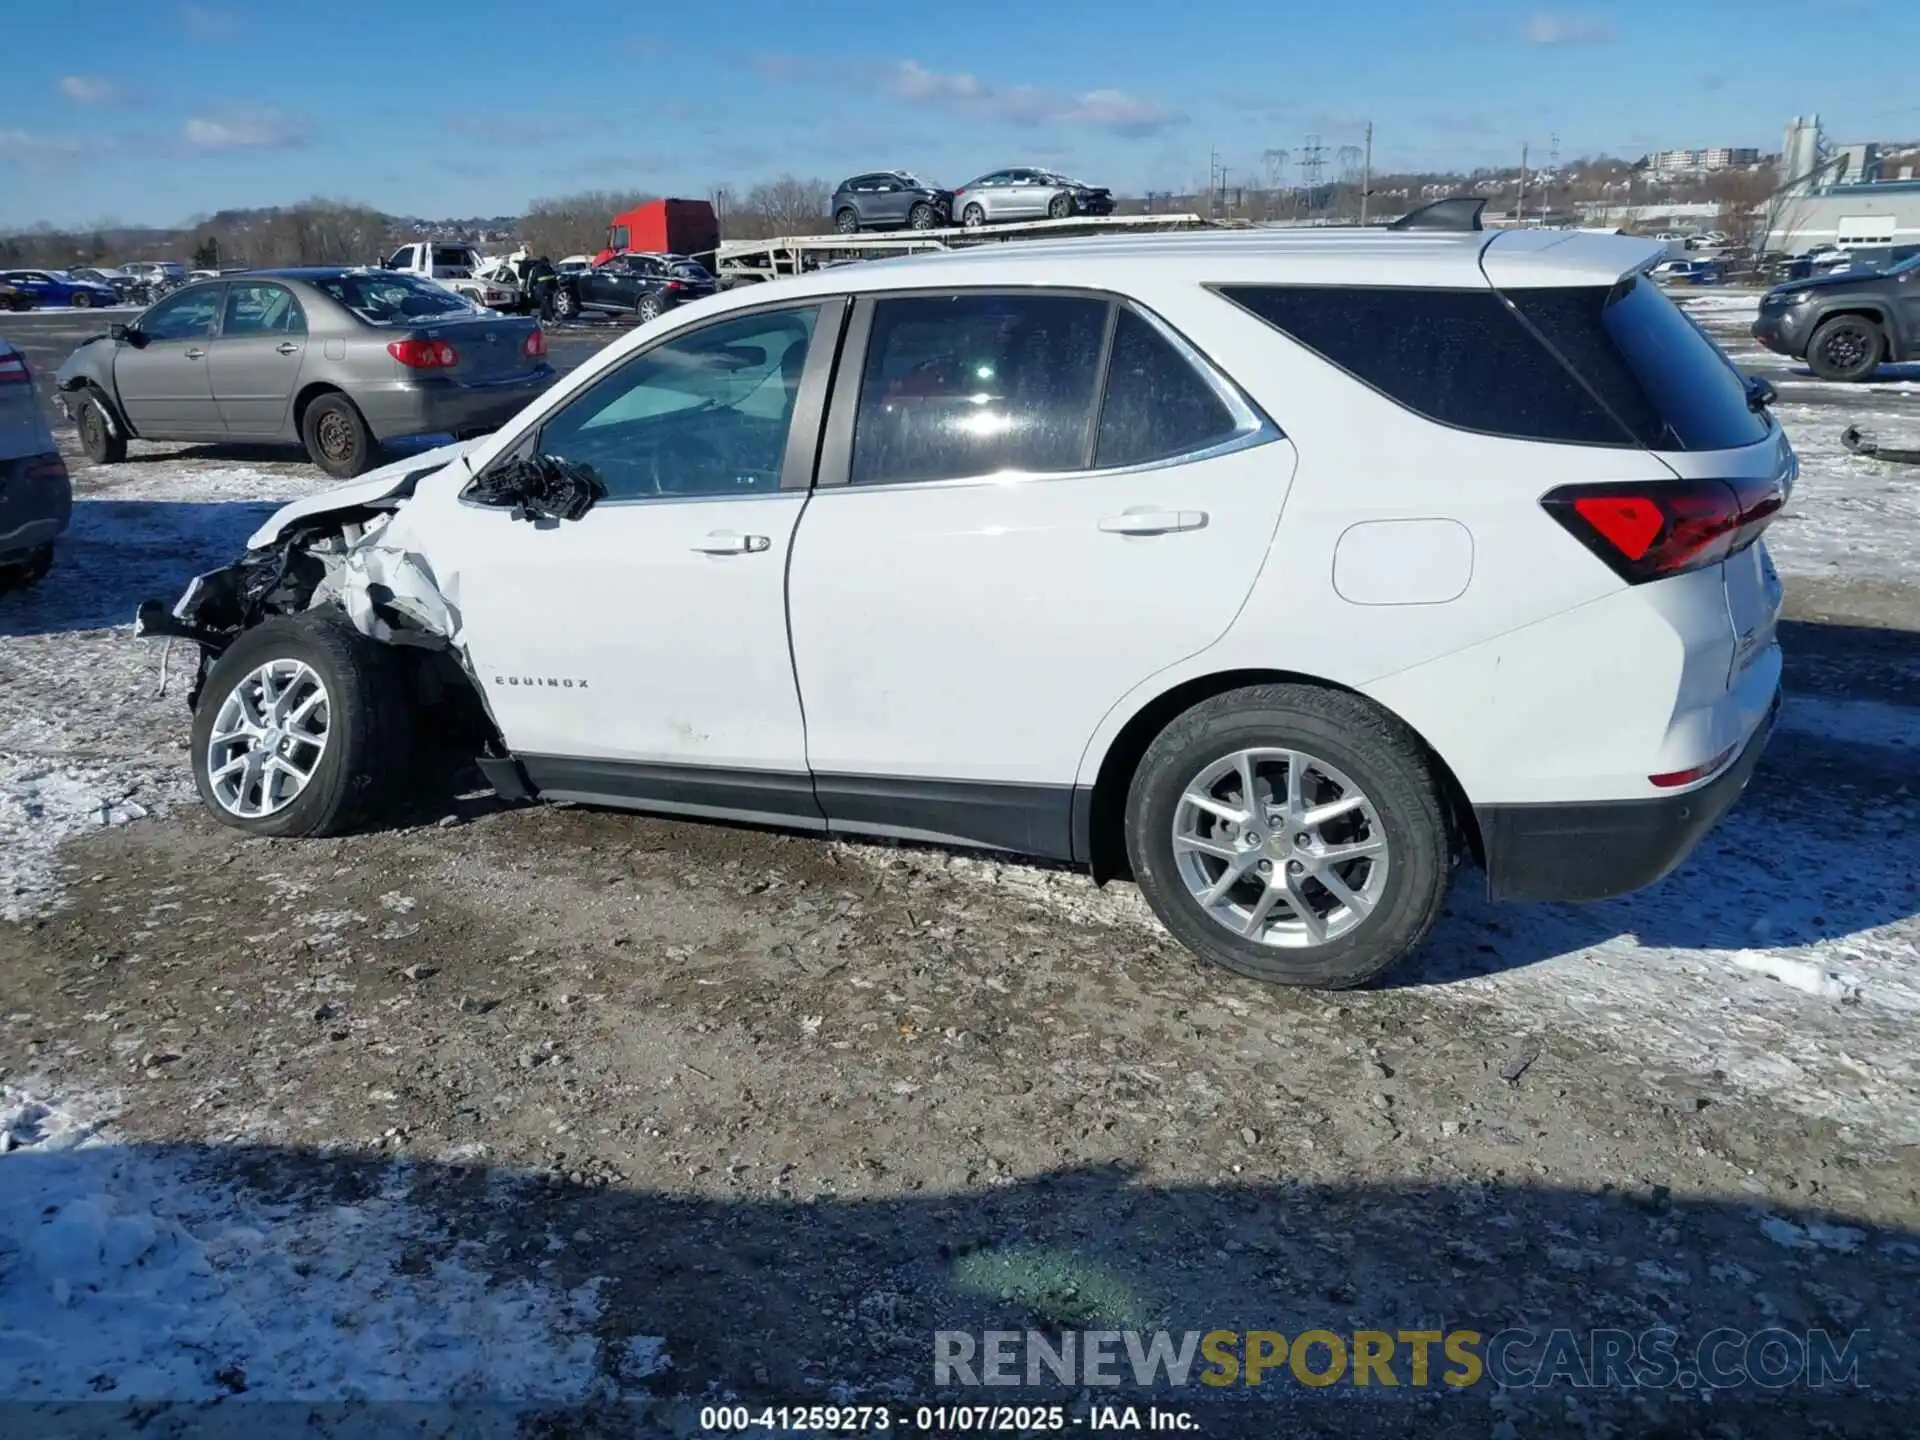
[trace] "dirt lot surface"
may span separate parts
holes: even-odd
[[[135,1172],[195,1176],[271,1237],[299,1225],[291,1303],[337,1304],[320,1345],[390,1352],[395,1371],[273,1381],[258,1343],[209,1338],[159,1386],[103,1364],[90,1399],[53,1384],[0,1395],[60,1402],[28,1417],[51,1433],[300,1424],[308,1433],[696,1434],[702,1403],[892,1405],[895,1427],[912,1430],[916,1403],[1062,1402],[1069,1433],[1090,1428],[1093,1405],[1155,1402],[1212,1435],[1911,1435],[1920,1404],[1920,1099],[1912,1041],[1920,948],[1920,573],[1913,564],[1831,564],[1854,541],[1813,521],[1775,542],[1790,583],[1789,714],[1739,810],[1684,869],[1647,895],[1594,907],[1490,908],[1465,873],[1433,941],[1383,988],[1332,996],[1265,989],[1198,965],[1155,926],[1131,889],[1014,861],[497,802],[468,776],[423,774],[414,808],[390,829],[326,842],[244,842],[154,780],[141,819],[75,830],[0,938],[0,1088],[41,1105],[3,1134],[0,1190],[41,1163],[102,1194]],[[936,1385],[936,1331],[1529,1332],[1514,1364],[1535,1367],[1550,1331],[1675,1331],[1676,1374],[1639,1385],[1471,1384],[1413,1383],[1407,1341],[1394,1351],[1398,1385],[1306,1384],[1281,1365],[1257,1388]],[[32,618],[1,625],[0,675],[37,716],[78,702],[55,669],[95,664],[97,632]],[[185,707],[149,699],[146,670],[110,669],[132,739],[101,718],[64,752],[185,765]],[[1705,1374],[1695,1347],[1721,1331],[1740,1332],[1723,1361],[1762,1373],[1752,1334],[1854,1341],[1857,1372],[1829,1386]],[[1811,476],[1853,505],[1913,556],[1920,532],[1912,485],[1887,470]],[[472,1339],[480,1302],[388,1322],[379,1296],[450,1293],[455,1272],[521,1308],[485,1344]],[[94,1146],[34,1157],[60,1114],[99,1128]],[[1800,422],[1821,436],[1850,412],[1823,397]],[[6,1364],[7,1237],[0,1223],[0,1365]],[[458,1381],[404,1381],[451,1372],[435,1356],[477,1356]],[[16,716],[0,746],[51,743]],[[78,573],[112,587],[108,555]]]

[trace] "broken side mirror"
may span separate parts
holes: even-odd
[[[477,476],[465,494],[479,504],[509,508],[513,518],[548,524],[579,519],[608,494],[607,487],[593,467],[554,456],[537,454],[500,463]]]

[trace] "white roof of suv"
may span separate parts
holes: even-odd
[[[1071,262],[1073,279],[1090,279],[1093,272],[1181,262],[1206,266],[1205,281],[1284,278],[1295,283],[1460,287],[1484,287],[1495,267],[1502,288],[1606,283],[1637,270],[1664,251],[1658,243],[1633,237],[1539,230],[1434,232],[1374,229],[1248,230],[1021,241],[925,254],[835,269],[824,290],[886,289],[915,283],[904,274],[924,269],[931,284],[945,283],[964,269],[970,283],[1059,284],[1063,263]]]

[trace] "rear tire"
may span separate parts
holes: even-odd
[[[1884,338],[1876,323],[1862,316],[1844,315],[1826,321],[1815,332],[1808,346],[1807,361],[1814,373],[1824,380],[1851,383],[1866,379],[1880,365],[1884,352]]]
[[[372,435],[359,411],[344,394],[333,392],[315,397],[302,416],[301,433],[306,452],[313,463],[335,479],[351,479],[372,467],[377,449]]]
[[[81,400],[76,418],[76,426],[83,452],[95,464],[118,464],[126,458],[127,440],[124,431],[113,423],[99,394],[90,390]]]
[[[337,835],[348,831],[388,805],[409,764],[412,743],[410,712],[398,653],[360,635],[342,612],[324,610],[272,618],[242,634],[209,670],[191,728],[192,765],[198,793],[216,820],[252,835],[290,837]],[[272,706],[260,702],[258,685],[261,672],[277,666],[282,680],[303,670],[312,680],[293,692],[295,701],[322,692],[316,711],[300,720],[302,736],[317,728],[324,740],[317,746],[301,738],[285,749],[263,743],[268,737],[215,743],[215,734],[245,711],[272,721]],[[255,753],[285,754],[293,765],[306,767],[308,777],[298,791],[273,809],[265,792],[245,778],[223,777],[224,793],[216,789],[213,752],[217,747],[222,765]],[[228,704],[242,690],[248,698],[235,709]],[[238,813],[252,803],[266,813]]]
[[[0,594],[31,588],[40,583],[50,571],[54,557],[54,546],[50,543],[30,553],[25,561],[0,567]]]
[[[87,309],[91,307],[93,302],[90,293],[83,291],[76,291],[71,297],[70,303],[73,308],[80,309]]]
[[[963,209],[961,218],[964,228],[981,228],[986,222],[986,214],[984,208],[977,203],[970,203]]]
[[[853,207],[843,207],[835,214],[835,227],[837,232],[841,234],[853,234],[858,232],[860,228],[859,215]]]
[[[1449,832],[1435,768],[1417,739],[1392,717],[1356,695],[1284,683],[1240,689],[1207,700],[1173,720],[1148,748],[1132,780],[1125,819],[1128,859],[1144,897],[1173,935],[1198,956],[1249,978],[1278,984],[1347,989],[1371,980],[1417,947],[1441,915],[1450,876]],[[1201,792],[1218,808],[1236,809],[1245,786],[1236,758],[1250,751],[1265,752],[1250,764],[1256,792],[1245,827],[1231,826],[1185,798]],[[1244,866],[1243,877],[1215,891],[1211,906],[1198,894]],[[1303,818],[1336,802],[1347,802],[1348,811],[1316,820]],[[1330,846],[1334,853],[1368,848],[1367,857],[1317,859]],[[1176,825],[1189,837],[1176,853]]]
[[[661,302],[656,295],[648,294],[642,297],[636,309],[636,314],[639,321],[644,324],[658,318],[662,312]]]

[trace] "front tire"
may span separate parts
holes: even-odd
[[[115,426],[105,408],[105,402],[97,393],[89,392],[81,400],[75,422],[83,452],[93,464],[118,464],[126,458],[127,440],[124,431]]]
[[[73,308],[80,309],[89,309],[92,305],[92,296],[86,291],[77,291],[70,297],[70,303]]]
[[[306,452],[313,463],[334,478],[347,479],[360,475],[372,466],[376,451],[374,439],[359,411],[345,395],[335,392],[321,395],[311,402],[302,416],[301,433]]]
[[[858,232],[860,228],[859,216],[853,207],[843,207],[835,215],[835,228],[838,233],[850,235]]]
[[[562,321],[570,321],[580,312],[576,296],[568,289],[562,287],[555,291],[552,301],[553,316]]]
[[[255,836],[292,837],[338,835],[358,825],[388,803],[407,766],[411,745],[410,718],[398,655],[357,633],[342,612],[324,610],[270,619],[241,635],[210,669],[191,727],[192,764],[198,793],[216,820]]]
[[[914,204],[909,213],[908,224],[910,229],[920,231],[936,228],[937,216],[932,205],[924,202]]]
[[[1268,685],[1232,691],[1199,704],[1169,724],[1143,756],[1130,789],[1125,826],[1131,868],[1145,898],[1173,935],[1200,957],[1247,977],[1270,983],[1340,989],[1366,983],[1417,947],[1440,916],[1450,876],[1449,833],[1435,769],[1419,741],[1392,717],[1357,696],[1303,685]]]
[[[1880,365],[1884,352],[1884,337],[1875,322],[1861,316],[1843,315],[1827,321],[1816,330],[1808,346],[1807,358],[1810,368],[1823,380],[1852,383],[1866,379]]]
[[[1053,196],[1049,202],[1048,209],[1048,216],[1052,219],[1062,219],[1069,218],[1073,213],[1073,201],[1071,196],[1063,192]]]

